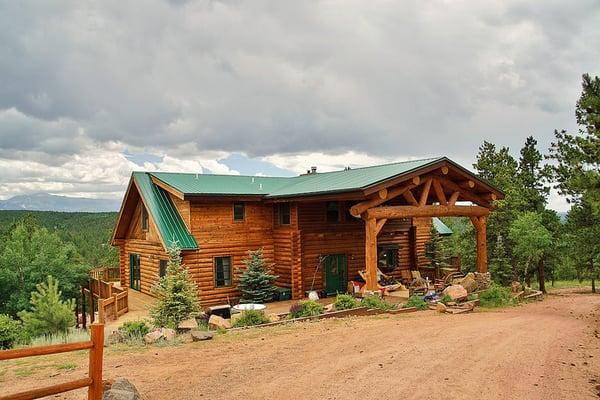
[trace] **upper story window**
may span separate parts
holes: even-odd
[[[278,208],[278,216],[279,220],[278,221],[280,225],[290,225],[290,204],[288,203],[279,203]]]
[[[147,231],[149,227],[149,218],[147,210],[143,205],[142,207],[142,214],[141,219],[142,229],[143,231]]]
[[[233,205],[233,217],[234,221],[243,221],[245,218],[245,203],[241,202],[235,202]]]
[[[226,287],[231,286],[232,282],[231,275],[231,256],[227,256],[223,257],[214,257],[214,284],[216,288],[222,287]]]
[[[339,202],[331,201],[326,203],[326,216],[327,222],[335,223],[340,222],[340,211]]]

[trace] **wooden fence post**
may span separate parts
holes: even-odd
[[[91,332],[91,340],[94,346],[90,349],[89,358],[89,377],[93,380],[88,390],[88,400],[101,400],[103,394],[102,371],[104,340],[104,328],[103,324],[94,323],[90,326]]]
[[[103,323],[101,324],[105,323],[105,314],[104,299],[99,299],[97,300],[98,314],[98,322]]]
[[[86,306],[85,291],[83,287],[81,288],[82,308],[82,318],[83,318],[82,322],[82,326],[85,330],[86,327],[87,321],[87,311]]]

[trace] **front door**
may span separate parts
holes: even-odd
[[[140,267],[140,254],[130,254],[130,286],[131,288],[139,291],[140,289],[141,276]]]
[[[347,289],[347,260],[345,254],[333,254],[331,255],[327,255],[324,262],[325,266],[324,270],[325,274],[325,290],[328,295],[332,295],[338,293],[345,293]]]

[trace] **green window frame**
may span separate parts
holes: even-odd
[[[232,286],[232,256],[222,256],[220,257],[214,257],[214,284],[215,288],[228,287]]]
[[[279,224],[282,225],[290,225],[291,218],[290,211],[290,204],[288,203],[280,203],[278,206],[278,210]]]
[[[235,202],[233,205],[233,220],[236,221],[244,221],[245,219],[245,203],[243,202]]]

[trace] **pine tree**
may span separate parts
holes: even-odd
[[[437,268],[441,268],[448,267],[449,252],[446,245],[445,240],[437,231],[432,224],[430,234],[430,241],[426,243],[426,257],[430,259],[432,267]]]
[[[196,285],[189,276],[187,268],[183,265],[179,247],[175,244],[166,249],[169,256],[166,275],[159,280],[152,290],[157,300],[150,309],[150,315],[153,320],[154,325],[158,327],[167,327],[175,329],[183,321],[189,318],[195,312],[199,311],[199,305]]]
[[[545,207],[547,197],[549,193],[549,186],[546,184],[551,174],[549,167],[542,165],[543,156],[537,148],[537,142],[533,136],[529,136],[520,152],[520,156],[518,170],[518,178],[523,188],[524,211],[542,211]]]
[[[276,291],[276,288],[273,283],[278,277],[271,274],[265,262],[262,249],[248,252],[248,256],[244,261],[246,266],[240,276],[238,286],[242,295],[240,301],[242,303],[263,303],[271,300]]]
[[[493,255],[490,259],[490,264],[489,262],[491,276],[496,282],[502,285],[509,285],[513,279],[516,279],[516,271],[511,271],[511,264],[504,245],[504,240],[502,236],[498,234],[495,247],[493,250]]]
[[[23,321],[26,331],[33,337],[48,335],[66,334],[69,328],[75,325],[74,309],[75,305],[73,298],[64,302],[61,298],[62,293],[58,288],[58,281],[48,275],[46,282],[36,285],[37,290],[31,293],[31,311],[23,311],[18,314]]]

